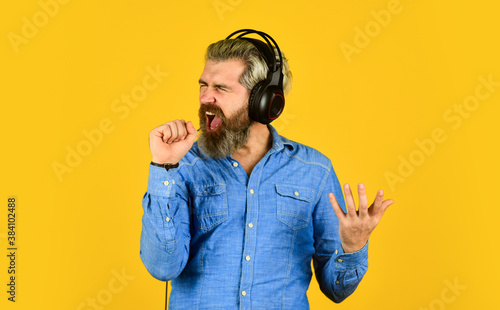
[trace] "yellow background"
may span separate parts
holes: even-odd
[[[429,0],[319,1],[217,0],[189,1],[72,1],[52,7],[50,17],[36,0],[3,3],[0,13],[1,87],[1,204],[0,309],[78,309],[89,309],[88,300],[94,299],[105,309],[163,309],[165,283],[157,281],[149,275],[138,257],[142,210],[141,199],[146,189],[149,163],[148,131],[162,123],[179,117],[197,122],[198,92],[197,80],[203,69],[203,54],[207,45],[240,28],[252,28],[271,33],[288,57],[295,81],[283,116],[274,123],[282,135],[316,148],[331,158],[341,183],[365,182],[371,198],[380,187],[395,201],[370,239],[369,270],[355,293],[340,305],[333,305],[320,291],[314,278],[308,292],[312,309],[445,309],[493,309],[498,303],[499,252],[498,149],[500,87],[496,86],[489,92],[482,88],[482,100],[462,117],[452,109],[473,97],[482,77],[500,81],[499,6],[495,1],[433,1]],[[7,197],[17,197],[18,226],[17,303],[7,302]],[[83,132],[95,130],[106,118],[114,131],[103,134],[102,141],[93,145],[86,156],[59,180],[53,163],[66,164],[67,149],[90,144]],[[112,103],[139,90],[150,69],[158,68],[166,76],[125,114],[125,103]],[[424,155],[415,142],[430,139],[435,129],[446,136]],[[12,43],[35,17],[39,26],[21,43]],[[358,49],[349,56],[341,50],[347,45]],[[406,160],[414,167],[397,172]],[[459,284],[460,290],[449,290],[447,282]],[[121,283],[115,274],[124,272],[128,278]],[[390,174],[400,176],[394,184],[387,180]],[[372,35],[362,40],[358,31]]]

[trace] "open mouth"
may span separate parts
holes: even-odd
[[[207,110],[206,114],[207,120],[207,132],[212,133],[210,132],[215,132],[219,128],[222,123],[222,119],[214,113],[212,112],[208,112]]]

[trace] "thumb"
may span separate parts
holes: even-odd
[[[193,142],[194,142],[196,138],[198,133],[194,127],[194,126],[191,121],[188,121],[186,125],[186,127],[188,134],[186,138],[188,141]]]

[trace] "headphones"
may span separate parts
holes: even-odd
[[[285,102],[283,88],[283,62],[281,52],[277,44],[273,38],[267,34],[263,32],[250,29],[241,29],[230,34],[225,40],[229,39],[238,33],[239,35],[233,39],[243,39],[253,44],[258,50],[268,66],[268,74],[266,79],[258,83],[252,88],[249,98],[249,118],[263,124],[268,124],[280,116],[284,108]],[[260,40],[244,37],[249,34],[256,34],[263,38],[266,43]],[[274,48],[275,47],[278,55],[276,55]],[[270,43],[272,41],[274,46]]]

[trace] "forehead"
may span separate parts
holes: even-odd
[[[224,61],[218,61],[208,60],[205,65],[204,70],[202,74],[200,79],[208,83],[219,83],[234,84],[238,84],[241,76],[244,71],[245,67],[243,60],[239,59],[232,59]]]

